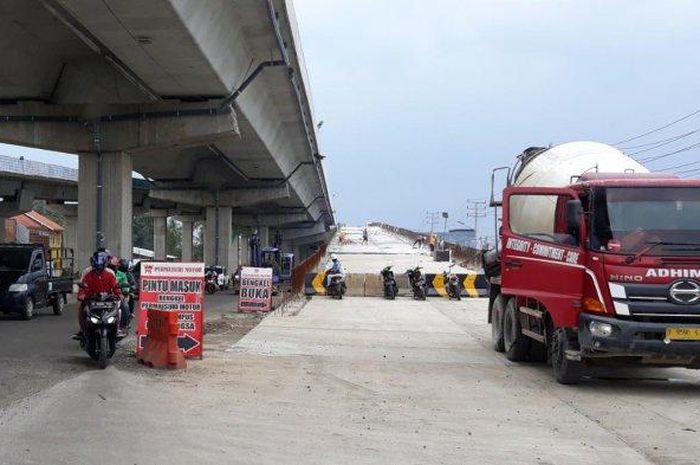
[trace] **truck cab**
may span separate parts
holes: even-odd
[[[0,312],[7,313],[18,313],[25,319],[31,319],[37,309],[49,306],[53,308],[54,313],[58,315],[62,314],[67,294],[72,292],[73,279],[72,262],[72,249],[56,249],[48,250],[41,244],[9,244],[0,244]]]
[[[612,174],[585,174],[566,187],[505,187],[502,200],[501,248],[496,257],[500,266],[494,266],[493,260],[486,266],[491,284],[489,315],[495,349],[506,353],[510,360],[550,361],[556,379],[563,383],[576,383],[585,372],[586,367],[600,362],[635,363],[651,366],[681,366],[700,369],[700,181],[648,174],[616,173]]]

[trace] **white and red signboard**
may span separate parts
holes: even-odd
[[[179,325],[178,345],[187,358],[201,358],[203,346],[203,309],[204,263],[152,262],[141,262],[140,287],[137,339],[137,355],[143,350],[148,333],[148,310],[156,310],[177,312]]]
[[[238,308],[240,312],[267,312],[271,311],[272,280],[272,268],[267,268],[243,267],[241,271],[240,286],[239,304]]]

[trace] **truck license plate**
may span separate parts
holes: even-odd
[[[677,340],[696,341],[700,341],[700,328],[666,328],[666,340]]]

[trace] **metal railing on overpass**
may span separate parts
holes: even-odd
[[[28,160],[22,158],[18,158],[0,155],[0,173],[4,173],[15,174],[30,177],[34,177],[47,179],[68,181],[78,183],[78,169]]]

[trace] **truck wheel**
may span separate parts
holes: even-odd
[[[24,320],[31,320],[34,314],[34,304],[33,300],[29,297],[27,297],[24,303],[22,316]]]
[[[580,381],[582,374],[582,367],[580,362],[570,360],[566,358],[566,351],[574,348],[572,341],[573,335],[571,330],[564,328],[558,328],[553,331],[551,342],[550,354],[552,366],[553,374],[558,383],[565,384],[576,384]]]
[[[530,347],[530,340],[527,336],[523,335],[519,317],[519,311],[517,307],[517,302],[514,297],[508,300],[505,308],[503,322],[504,346],[506,354],[506,358],[511,361],[522,361],[527,359]]]
[[[529,355],[528,357],[530,362],[539,363],[547,363],[547,349],[546,345],[535,340],[532,340],[530,343]]]
[[[61,295],[57,295],[54,299],[52,304],[54,315],[62,315],[64,310],[64,303],[65,305],[64,297]]]
[[[498,295],[495,299],[492,305],[491,316],[492,342],[494,350],[498,352],[504,352],[505,350],[503,328],[503,320],[505,308],[505,300],[502,295]]]

